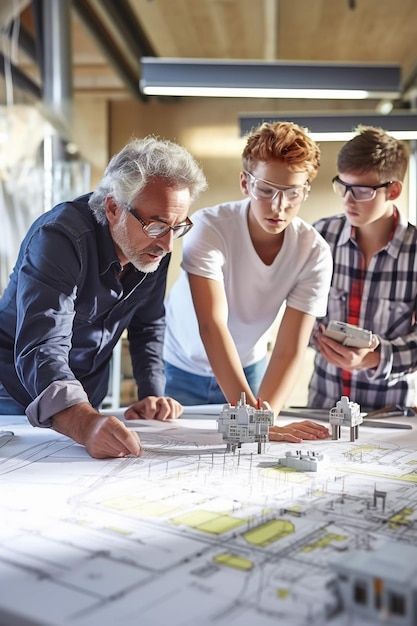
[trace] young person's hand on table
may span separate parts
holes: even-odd
[[[323,425],[304,420],[305,421],[296,422],[281,426],[277,425],[270,427],[269,436],[270,441],[283,441],[295,443],[299,443],[305,440],[310,440],[325,439],[329,438],[330,434],[327,428]]]
[[[126,420],[147,419],[147,420],[154,419],[162,421],[169,419],[176,419],[180,417],[183,412],[183,408],[181,404],[171,397],[163,397],[149,396],[136,402],[127,408],[124,415]]]
[[[269,440],[281,442],[282,441],[293,443],[300,443],[304,440],[309,440],[326,439],[330,437],[330,433],[327,427],[308,420],[303,420],[298,422],[294,422],[280,426],[278,423],[270,427],[269,432]],[[264,400],[261,404],[262,409],[272,410],[271,404]]]

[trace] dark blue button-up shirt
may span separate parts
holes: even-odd
[[[109,365],[113,349],[123,332],[127,328],[133,368],[140,399],[149,395],[163,396],[165,382],[163,370],[162,349],[165,326],[164,301],[167,271],[170,255],[165,256],[156,272],[145,274],[129,266],[121,281],[118,277],[121,267],[108,227],[97,223],[88,206],[88,195],[74,201],[61,204],[38,218],[25,236],[9,283],[0,301],[0,381],[11,397],[24,406],[30,421],[35,425],[50,426],[50,417],[55,413],[79,402],[89,401],[93,406],[99,406],[108,391]]]

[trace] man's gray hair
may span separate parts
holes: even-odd
[[[207,188],[207,181],[201,168],[192,155],[183,147],[173,142],[152,136],[141,139],[135,139],[128,143],[120,152],[113,156],[106,168],[102,178],[89,201],[89,205],[98,223],[107,224],[105,209],[106,196],[111,195],[119,205],[129,205],[138,197],[148,182],[157,177],[166,180],[168,184],[174,187],[189,187],[191,200],[195,200],[198,195]]]

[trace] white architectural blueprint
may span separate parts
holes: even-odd
[[[354,443],[343,439],[292,444],[296,448],[324,453],[331,461],[317,472],[302,473],[277,463],[291,445],[268,442],[264,453],[257,455],[256,444],[245,444],[234,453],[227,452],[214,420],[183,419],[173,423],[134,422],[146,451],[142,457],[98,461],[91,459],[80,445],[50,430],[34,429],[19,422],[0,427],[14,432],[16,436],[0,445],[0,626],[166,626],[323,626],[366,626],[370,623],[336,610],[338,602],[330,562],[351,549],[372,550],[389,540],[417,546],[417,440],[414,431],[363,429]]]

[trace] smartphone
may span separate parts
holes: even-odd
[[[330,321],[327,327],[324,331],[323,334],[333,339],[346,346],[360,348],[370,347],[372,340],[372,332],[344,322],[336,321]]]

